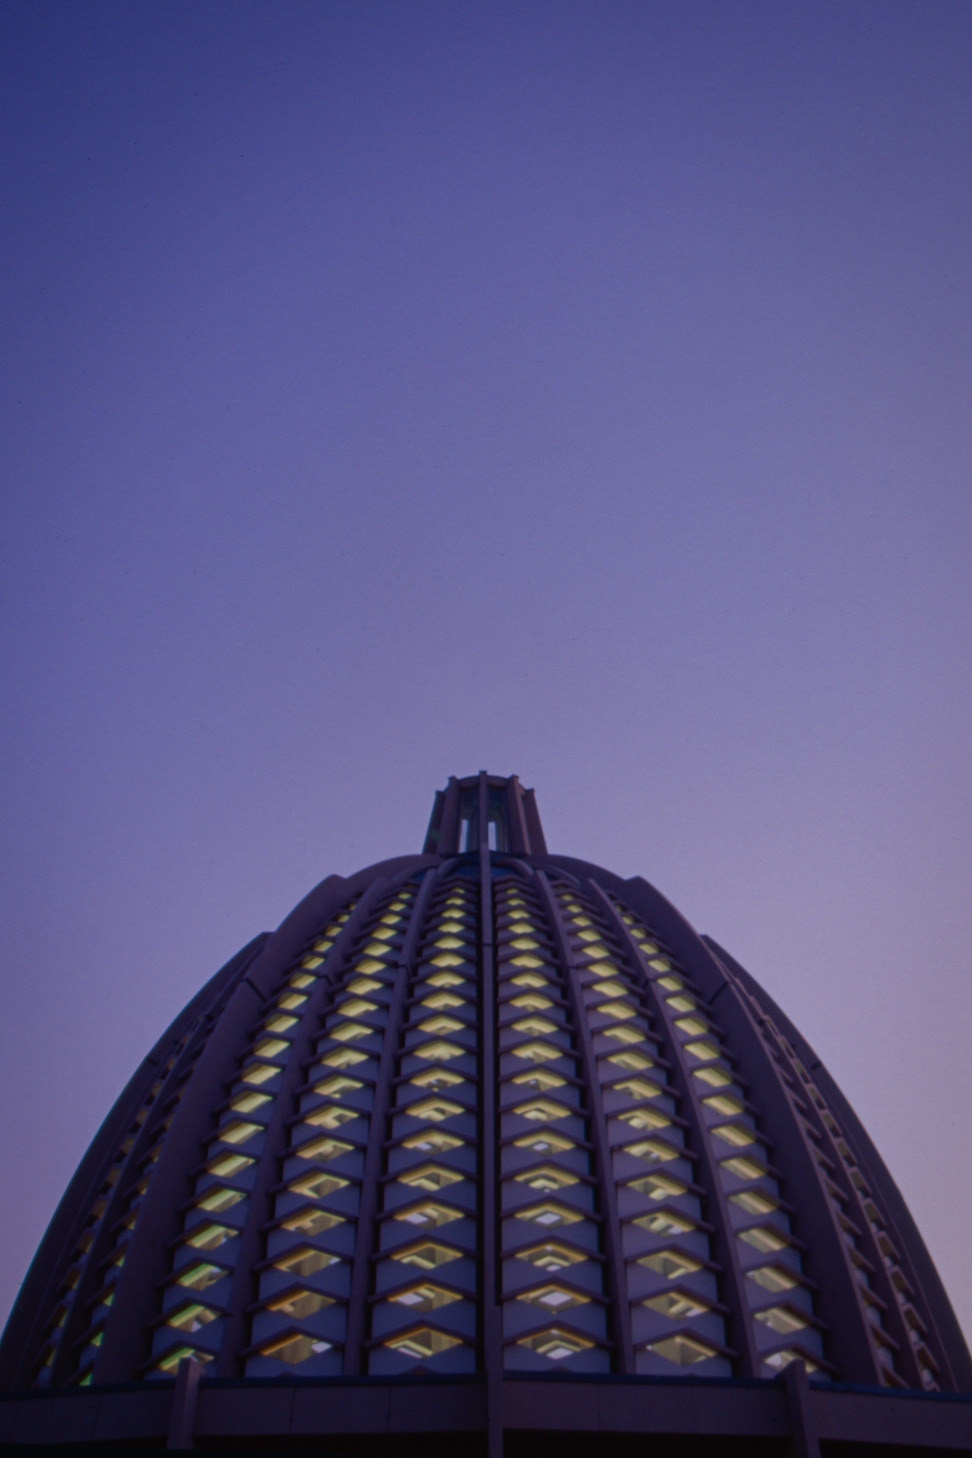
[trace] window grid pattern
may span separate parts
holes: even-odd
[[[583,1077],[565,974],[542,901],[532,886],[512,879],[498,884],[494,899],[498,979],[500,1190],[504,1365],[509,1370],[605,1372],[611,1369],[612,1345],[609,1329],[602,1230]]]
[[[342,1371],[352,1262],[360,1233],[358,1223],[364,1156],[369,1137],[376,1081],[397,966],[416,890],[412,884],[382,896],[354,941],[350,957],[331,991],[314,1057],[305,1071],[297,1114],[291,1122],[280,1187],[276,1190],[274,1218],[266,1231],[266,1256],[259,1273],[259,1291],[246,1358],[247,1376],[279,1376],[290,1370],[304,1376],[336,1376]]]
[[[712,1012],[685,969],[657,936],[618,903],[615,908],[641,958],[659,1014],[693,1084],[703,1113],[704,1133],[719,1174],[745,1293],[748,1321],[763,1376],[773,1376],[794,1360],[802,1360],[810,1372],[829,1369],[824,1357],[820,1323],[814,1312],[811,1287],[802,1269],[801,1246],[791,1228],[788,1208],[780,1189],[780,1174],[772,1164],[767,1144],[758,1127],[758,1117]]]
[[[376,1250],[366,1371],[378,1375],[416,1372],[465,1373],[477,1368],[479,1049],[479,933],[476,889],[459,876],[434,889],[410,973],[389,1112]]]
[[[229,1294],[260,1153],[292,1047],[329,953],[353,909],[353,904],[337,916],[283,977],[277,992],[270,998],[248,1043],[228,1099],[217,1112],[218,1126],[210,1139],[173,1258],[172,1273],[163,1292],[162,1311],[153,1334],[152,1355],[146,1375],[150,1378],[172,1376],[182,1359],[190,1357],[204,1365],[213,1362],[219,1351],[228,1308]]]
[[[764,1041],[780,1069],[794,1113],[806,1134],[837,1223],[883,1385],[900,1388],[913,1386],[915,1374],[924,1391],[940,1391],[941,1371],[929,1347],[929,1326],[919,1314],[917,1296],[903,1269],[903,1262],[888,1222],[880,1210],[875,1195],[834,1114],[793,1046],[749,991],[739,986],[740,994],[751,1006]]]

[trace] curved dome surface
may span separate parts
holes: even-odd
[[[17,1392],[166,1382],[190,1358],[208,1379],[479,1378],[500,1392],[507,1377],[772,1379],[796,1361],[817,1381],[947,1394],[972,1388],[969,1355],[931,1260],[881,1159],[820,1060],[751,977],[647,883],[547,852],[534,799],[517,781],[480,774],[438,793],[424,851],[321,883],[272,935],[259,936],[203,988],[140,1066],[87,1153],[40,1247],[0,1346],[0,1386]]]

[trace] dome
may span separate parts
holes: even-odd
[[[869,1138],[818,1057],[750,975],[711,938],[700,936],[653,886],[547,850],[534,795],[516,781],[480,773],[437,793],[423,851],[320,883],[273,933],[255,938],[202,988],[135,1072],[81,1163],[40,1246],[0,1345],[0,1441],[77,1441],[79,1413],[92,1412],[87,1436],[188,1446],[196,1438],[337,1441],[337,1451],[396,1451],[394,1435],[424,1434],[427,1452],[461,1434],[493,1454],[548,1434],[598,1427],[616,1432],[743,1434],[748,1442],[862,1423],[865,1403],[906,1436],[931,1421],[969,1424],[972,1405],[943,1399],[972,1389],[972,1364],[945,1293],[902,1199]]]

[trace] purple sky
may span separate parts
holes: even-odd
[[[0,1314],[5,1314],[57,1199],[111,1101],[162,1028],[207,976],[258,930],[273,927],[321,876],[420,848],[433,793],[451,773],[517,773],[537,790],[550,848],[648,877],[749,967],[813,1041],[863,1118],[910,1203],[968,1332],[972,1330],[970,743],[972,5],[960,3],[554,0],[87,3],[10,0],[0,9],[2,216],[4,822]]]

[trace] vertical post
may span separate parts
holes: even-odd
[[[490,851],[488,841],[488,786],[486,772],[479,773],[479,859],[481,902],[481,994],[480,1039],[482,1110],[482,1162],[481,1166],[483,1355],[486,1380],[487,1458],[503,1458],[502,1327],[498,1246],[497,1110],[496,1002],[494,928]]]
[[[190,1450],[195,1447],[194,1436],[195,1420],[199,1389],[199,1384],[203,1369],[202,1364],[191,1358],[180,1361],[177,1371],[170,1414],[167,1448],[171,1450]]]
[[[782,1374],[785,1391],[791,1436],[790,1447],[791,1458],[820,1458],[821,1451],[814,1418],[813,1405],[806,1366],[802,1361],[796,1360],[787,1365]]]

